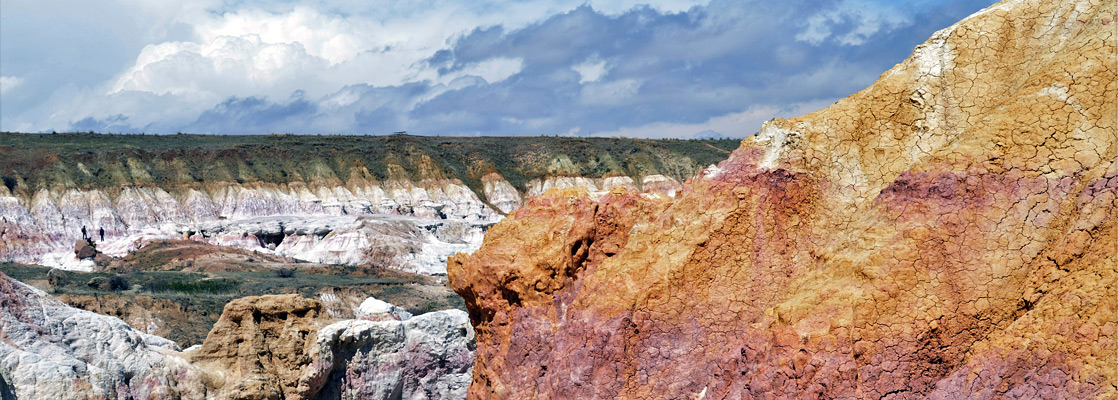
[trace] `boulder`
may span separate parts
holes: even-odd
[[[52,288],[56,288],[66,286],[69,282],[69,275],[65,272],[61,270],[52,268],[46,275],[48,283]]]
[[[380,300],[373,297],[369,297],[361,303],[359,307],[355,310],[356,319],[372,321],[395,320],[406,320],[412,317],[410,313],[403,309],[394,305]]]
[[[93,259],[98,253],[93,243],[87,240],[83,239],[75,242],[74,248],[74,252],[76,257],[81,260],[89,259]]]

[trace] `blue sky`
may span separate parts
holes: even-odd
[[[6,0],[0,4],[0,130],[32,132],[63,131],[242,134],[279,133],[383,134],[398,131],[435,135],[557,135],[659,137],[748,136],[770,118],[800,115],[821,108],[870,84],[935,32],[993,3],[989,0],[908,1],[846,0],[749,1],[745,0],[537,0],[295,1]]]

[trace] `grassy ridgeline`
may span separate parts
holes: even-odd
[[[271,183],[346,181],[355,178],[370,180],[456,178],[466,183],[475,193],[482,194],[482,177],[495,171],[522,192],[531,179],[557,175],[593,177],[629,176],[639,183],[644,175],[661,174],[682,180],[690,177],[703,167],[724,160],[741,142],[737,139],[695,140],[546,137],[441,137],[400,135],[378,136],[247,135],[122,135],[83,133],[42,134],[0,133],[0,175],[10,191],[26,193],[58,185],[88,188],[110,188],[131,185],[156,185],[167,189],[210,182]]]

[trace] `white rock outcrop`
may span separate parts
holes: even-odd
[[[267,250],[313,262],[343,264],[375,263],[426,274],[443,274],[447,256],[476,249],[486,228],[522,205],[524,199],[554,188],[584,186],[594,193],[620,187],[635,190],[639,188],[631,177],[617,176],[597,179],[559,176],[529,181],[523,194],[496,172],[482,178],[487,204],[463,183],[454,179],[394,180],[375,182],[359,180],[343,183],[335,179],[321,184],[297,182],[285,184],[261,183],[210,183],[168,191],[156,186],[127,186],[114,190],[66,188],[61,186],[30,193],[13,194],[7,187],[0,187],[0,261],[36,263],[69,270],[88,270],[91,266],[73,257],[68,246],[80,238],[83,225],[107,255],[121,256],[152,239],[183,237],[183,233],[198,232],[207,242],[256,250]],[[282,242],[266,243],[249,227],[242,229],[236,225],[276,224],[295,218],[303,227],[293,234],[277,229],[259,230],[270,235],[281,234]],[[661,174],[643,177],[639,189],[673,195],[680,183]],[[394,224],[387,215],[404,217],[413,227],[388,226]],[[340,218],[347,220],[347,227],[322,229]],[[352,221],[373,221],[349,230]],[[104,242],[95,233],[103,227],[106,233]],[[390,237],[395,232],[404,236]]]
[[[4,399],[87,399],[91,398],[130,399],[162,398],[193,399],[205,398],[207,394],[199,371],[177,355],[178,347],[171,341],[135,330],[119,319],[72,308],[36,289],[0,274],[0,387]]]
[[[203,399],[236,397],[239,382],[228,378],[238,376],[230,366],[207,358],[193,365],[174,343],[168,340],[136,331],[122,320],[72,308],[36,289],[0,273],[0,399]],[[265,353],[250,352],[253,356],[282,357],[294,361],[290,384],[308,398],[327,399],[350,398],[463,399],[471,379],[477,341],[465,311],[443,310],[414,317],[396,306],[369,297],[357,310],[358,315],[382,320],[347,320],[327,325],[306,339],[315,341],[302,351],[285,342],[257,343]],[[253,334],[260,323],[234,332],[228,343],[206,340],[216,358],[243,350],[245,334],[262,341],[264,336]],[[288,377],[258,377],[277,382]],[[195,355],[206,348],[202,346],[191,350]],[[271,314],[284,311],[267,309]]]
[[[391,267],[410,272],[432,275],[446,274],[445,267],[447,258],[459,252],[472,252],[478,248],[490,223],[467,220],[451,220],[380,214],[357,216],[315,216],[305,217],[285,216],[259,217],[243,220],[227,220],[180,228],[177,237],[187,233],[190,239],[217,245],[234,247],[291,257],[315,263],[356,265],[367,264]],[[111,246],[104,247],[120,254],[106,251],[108,255],[121,256],[134,249]]]
[[[395,320],[406,320],[412,317],[412,314],[403,309],[392,304],[375,298],[376,297],[369,297],[360,304],[355,311],[356,319],[372,321]]]
[[[425,314],[401,321],[393,320],[376,321],[348,320],[332,324],[319,331],[312,355],[314,360],[300,381],[300,387],[306,387],[317,393],[317,398],[334,399],[464,399],[471,380],[476,346],[476,339],[467,314],[460,310],[445,310]]]
[[[454,219],[495,222],[500,216],[483,203],[468,187],[456,180],[425,179],[419,182],[395,181],[376,183],[362,182],[349,185],[266,184],[217,183],[170,193],[159,187],[124,186],[111,197],[107,190],[66,188],[42,189],[32,194],[15,195],[6,188],[0,189],[0,209],[4,218],[0,221],[0,235],[14,237],[27,244],[0,247],[0,260],[33,262],[43,255],[45,249],[57,250],[80,238],[83,225],[90,234],[104,227],[107,240],[133,236],[139,231],[156,230],[171,234],[179,226],[225,220],[234,220],[283,215],[316,216],[390,214],[409,215],[433,219]]]
[[[523,200],[520,193],[516,190],[514,186],[497,173],[491,173],[484,176],[482,180],[484,187],[484,192],[490,204],[498,208],[501,212],[508,213],[520,207]]]

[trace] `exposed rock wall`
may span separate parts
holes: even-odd
[[[490,224],[521,205],[525,197],[546,188],[575,184],[605,190],[617,185],[640,188],[645,180],[677,182],[696,173],[703,167],[724,159],[735,140],[670,141],[594,138],[505,137],[451,138],[404,136],[298,136],[294,135],[238,136],[181,135],[165,136],[77,134],[41,135],[0,132],[0,173],[4,182],[0,195],[0,260],[39,263],[68,269],[77,263],[62,250],[80,236],[80,227],[105,228],[108,242],[130,242],[142,237],[168,239],[218,221],[235,221],[282,216],[314,217],[395,214],[435,220],[463,220]],[[654,184],[647,187],[654,192],[664,185]]]
[[[468,188],[459,182],[444,180],[427,180],[419,182],[392,181],[381,184],[369,183],[308,188],[305,184],[211,184],[170,193],[159,187],[122,187],[110,197],[110,189],[42,189],[29,198],[21,199],[4,188],[0,189],[0,209],[4,216],[0,223],[0,235],[7,239],[0,246],[0,260],[35,261],[49,249],[58,248],[59,244],[80,239],[83,225],[92,233],[103,227],[109,240],[160,232],[167,238],[180,231],[201,230],[196,226],[210,224],[220,220],[235,220],[274,216],[398,214],[438,219],[492,220],[499,217]]]
[[[219,221],[194,227],[189,233],[189,240],[286,256],[315,263],[355,265],[370,264],[430,275],[445,274],[446,259],[455,253],[473,251],[480,245],[484,232],[491,223],[471,221],[432,219],[391,215],[368,215],[362,216],[305,217],[287,216],[264,217],[233,221]],[[122,256],[142,246],[146,240],[113,242],[104,248],[114,256]]]
[[[0,274],[0,395],[5,399],[322,399],[359,398],[464,398],[471,378],[476,342],[466,314],[458,310],[437,311],[414,317],[395,306],[369,297],[358,312],[362,317],[379,320],[348,320],[332,323],[319,301],[294,295],[247,297],[230,302],[203,344],[183,352],[170,340],[136,331],[119,319],[72,308],[29,286]]]
[[[202,399],[209,395],[202,372],[177,356],[178,347],[169,340],[135,331],[119,319],[72,308],[38,290],[0,274],[0,382],[0,393],[7,399],[88,399],[92,398],[183,399]]]
[[[335,323],[319,331],[313,353],[314,361],[299,383],[315,391],[317,399],[374,399],[389,398],[412,399],[464,399],[471,380],[476,341],[466,312],[458,310],[444,310],[401,320],[388,319],[379,321],[351,320]]]
[[[0,186],[0,260],[37,263],[69,269],[89,269],[69,254],[64,246],[80,238],[83,225],[90,233],[105,228],[107,248],[116,250],[119,257],[134,249],[141,239],[178,238],[193,232],[211,243],[254,249],[266,247],[257,237],[244,238],[242,234],[266,233],[287,236],[283,230],[232,229],[229,235],[210,238],[211,233],[220,235],[225,227],[265,222],[296,218],[305,221],[335,217],[357,220],[360,216],[392,214],[415,217],[431,221],[453,220],[481,227],[499,220],[502,214],[520,207],[523,198],[553,187],[585,186],[593,190],[607,190],[615,186],[637,188],[630,177],[614,177],[595,179],[576,177],[557,177],[530,182],[528,191],[523,195],[495,172],[484,178],[487,202],[480,199],[460,181],[445,179],[375,182],[352,180],[347,185],[267,184],[213,183],[169,191],[156,186],[130,186],[101,189],[43,189],[23,199]],[[369,243],[370,235],[384,238],[383,229],[359,229],[355,228],[326,237],[302,234],[284,238],[279,254],[313,262],[353,264],[393,261],[383,264],[411,271],[442,273],[442,265],[450,254],[474,249],[480,242],[459,248],[432,240],[403,237],[399,239],[413,246],[433,248],[409,253],[419,258],[408,260],[393,256],[385,260],[370,260],[362,249],[376,247],[384,252],[395,253],[399,245]],[[661,175],[645,176],[651,191],[672,192],[679,182]]]
[[[233,399],[295,399],[306,398],[313,394],[306,388],[299,388],[298,380],[303,368],[312,362],[308,354],[314,343],[315,333],[329,322],[323,311],[322,305],[318,300],[302,298],[296,295],[244,297],[226,304],[223,313],[201,346],[188,352],[187,357],[195,364],[209,371],[215,371],[216,386],[220,387],[219,397]]]
[[[522,204],[522,196],[512,184],[496,173],[491,173],[483,176],[484,192],[488,201],[501,212],[506,213],[513,211]]]
[[[553,192],[532,199],[490,230],[480,251],[452,259],[448,269],[452,285],[465,299],[480,342],[470,394],[482,398],[1110,398],[1118,395],[1118,183],[1118,25],[1116,1],[1011,0],[998,4],[938,33],[869,88],[820,111],[799,118],[773,121],[725,161],[683,187],[677,199],[651,198],[620,190],[601,196],[577,190]]]

